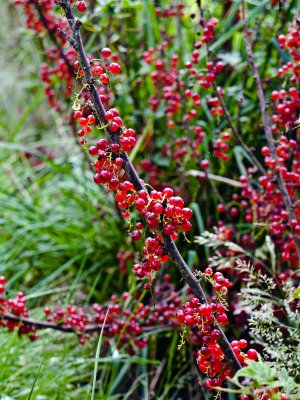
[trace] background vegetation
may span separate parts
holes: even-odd
[[[44,59],[43,50],[50,42],[46,35],[38,37],[25,28],[25,16],[11,1],[1,1],[0,6],[0,81],[0,275],[7,275],[9,295],[24,289],[31,316],[42,319],[44,305],[62,304],[84,305],[107,302],[112,294],[129,291],[134,297],[144,285],[136,279],[129,262],[124,273],[120,271],[117,251],[132,249],[123,220],[116,211],[113,197],[95,184],[88,162],[68,124],[68,104],[63,104],[63,112],[57,112],[49,107],[40,78],[40,66]],[[128,126],[133,126],[142,137],[132,158],[139,166],[145,157],[158,167],[158,177],[179,189],[194,212],[193,229],[188,242],[180,237],[179,246],[190,267],[202,270],[208,265],[208,257],[214,254],[212,248],[194,243],[194,237],[214,227],[222,217],[216,208],[221,196],[229,208],[240,204],[231,197],[239,189],[224,182],[223,176],[237,181],[250,165],[248,156],[234,140],[230,143],[229,162],[222,162],[213,156],[212,144],[227,125],[225,118],[213,118],[205,101],[197,117],[206,135],[200,149],[202,158],[210,161],[210,171],[221,179],[216,181],[200,180],[187,172],[200,166],[189,156],[180,164],[160,151],[173,139],[167,127],[164,110],[151,111],[147,101],[155,91],[150,77],[152,70],[142,59],[143,52],[160,44],[163,36],[174,37],[165,54],[166,61],[174,54],[179,54],[181,66],[189,59],[198,28],[188,16],[198,10],[193,1],[185,0],[185,17],[160,20],[155,15],[155,3],[149,0],[131,1],[97,0],[92,18],[84,17],[83,33],[87,51],[95,54],[106,45],[119,52],[124,75],[113,82],[116,104]],[[191,346],[187,344],[179,351],[177,347],[181,339],[177,330],[168,329],[155,332],[144,350],[132,357],[112,345],[110,352],[95,358],[99,334],[81,347],[75,335],[43,331],[39,340],[31,342],[25,337],[18,338],[17,334],[0,330],[0,393],[2,399],[90,399],[95,385],[97,399],[211,399],[211,395],[196,384],[199,378],[194,365]],[[259,150],[266,142],[261,132],[261,119],[254,80],[249,71],[241,29],[237,14],[241,3],[237,0],[224,12],[226,2],[204,1],[205,13],[219,17],[218,35],[211,47],[212,53],[225,63],[226,72],[218,83],[226,89],[228,107],[233,117],[242,127],[243,136],[262,160]],[[254,33],[252,39],[257,42],[256,55],[262,72],[269,80],[269,93],[279,87],[277,72],[278,65],[288,60],[288,55],[278,47],[276,34],[285,30],[296,12],[297,1],[288,1],[282,14],[269,0],[247,1],[249,9],[248,18]],[[269,266],[272,262],[266,244],[267,228],[246,223],[242,217],[233,218],[226,216],[226,223],[237,231],[234,240],[240,243],[242,235],[249,234],[256,247],[249,250],[253,259],[260,258]],[[182,282],[172,265],[166,267],[178,289],[182,288]],[[232,322],[228,332],[231,338],[241,335]],[[245,322],[241,329],[252,340]],[[223,397],[232,400],[238,398],[231,393]],[[205,56],[201,53],[200,61],[205,69]],[[184,137],[185,133],[178,129],[176,137]],[[170,2],[162,0],[158,4],[164,7]],[[144,178],[150,175],[141,169]],[[162,273],[157,282],[164,281]],[[204,91],[203,98],[209,97]]]

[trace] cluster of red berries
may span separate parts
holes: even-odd
[[[206,43],[211,42],[214,37],[216,29],[217,24],[218,26],[219,21],[217,18],[213,17],[207,21],[206,22],[204,18],[200,18],[199,21],[200,26],[202,26],[203,30],[203,34],[201,40],[201,44],[205,44]]]
[[[128,180],[119,184],[115,197],[119,208],[122,210],[123,218],[130,218],[130,208],[134,206],[141,216],[146,222],[147,227],[152,231],[153,236],[146,239],[143,250],[144,258],[142,263],[134,265],[134,270],[139,277],[149,276],[152,270],[157,271],[161,268],[161,263],[167,261],[168,257],[164,249],[163,242],[161,236],[156,230],[162,230],[164,235],[170,236],[175,240],[178,234],[178,231],[187,232],[191,229],[191,225],[190,220],[192,216],[192,210],[186,207],[181,197],[175,196],[172,188],[166,188],[161,191],[152,190],[150,194],[145,190],[136,191],[134,187]],[[139,240],[142,236],[141,230],[145,227],[139,219],[136,223],[136,229],[131,232],[131,236],[134,241]]]
[[[275,165],[270,155],[270,151],[267,147],[263,147],[262,152],[265,157],[266,164],[268,168],[266,175],[261,175],[258,179],[260,187],[252,186],[252,173],[255,171],[248,171],[248,176],[240,176],[241,190],[240,195],[233,193],[231,205],[233,202],[237,205],[233,205],[229,208],[230,216],[234,218],[241,215],[247,224],[255,221],[261,224],[266,224],[269,228],[270,233],[275,244],[279,251],[280,256],[283,261],[290,262],[292,266],[296,266],[298,262],[294,240],[290,232],[292,231],[295,235],[299,235],[300,229],[300,208],[296,202],[295,211],[296,219],[291,221],[287,212],[273,172],[280,170],[285,181],[292,202],[295,202],[297,192],[296,189],[299,185],[299,181],[298,174],[294,172],[289,172],[285,166]],[[242,245],[250,249],[253,247],[253,240],[249,239],[248,235],[239,237]],[[217,208],[220,213],[224,213],[227,208],[224,204],[220,203]],[[279,145],[277,149],[277,153],[282,155],[286,147]],[[295,153],[295,161],[299,158]]]
[[[157,165],[154,161],[147,159],[142,159],[137,166],[137,170],[140,176],[143,175],[147,175],[147,182],[153,187],[159,190],[161,190],[170,185],[166,181],[166,177],[165,170]],[[171,145],[167,145],[162,148],[161,153],[161,157],[167,157],[172,154],[173,156],[171,149]]]
[[[167,18],[179,16],[180,17],[184,16],[184,4],[181,2],[180,2],[176,4],[171,4],[166,6],[163,8],[159,7],[155,7],[155,13],[157,17],[163,18]]]
[[[281,257],[283,261],[289,262],[293,265],[298,265],[298,259],[293,238],[289,231],[291,230],[295,235],[299,235],[300,231],[300,227],[299,212],[296,213],[298,220],[294,220],[290,221],[288,214],[285,208],[281,194],[278,190],[278,186],[274,181],[273,169],[270,169],[267,176],[262,176],[258,179],[262,189],[260,192],[249,187],[247,196],[252,207],[252,214],[260,221],[268,221],[269,229],[273,239],[278,248],[281,249]]]
[[[229,158],[228,153],[229,147],[229,143],[231,139],[231,136],[229,132],[226,131],[221,133],[217,139],[215,140],[214,145],[213,155],[218,158],[226,162]]]
[[[186,207],[182,198],[178,196],[174,196],[174,191],[170,188],[166,188],[161,191],[152,190],[149,195],[146,190],[141,190],[137,192],[131,183],[127,181],[120,184],[116,195],[116,199],[121,210],[126,210],[124,217],[126,218],[130,217],[129,208],[132,204],[146,221],[149,228],[154,231],[161,226],[162,230],[165,235],[170,236],[175,240],[177,237],[177,231],[188,232],[191,228],[190,220],[192,216],[192,210]]]
[[[279,76],[283,78],[289,73],[289,81],[293,86],[270,93],[274,104],[274,110],[272,116],[272,131],[275,141],[276,160],[272,155],[270,148],[265,146],[261,149],[261,153],[264,158],[264,162],[267,169],[266,174],[259,177],[260,190],[250,185],[250,179],[244,182],[241,194],[244,199],[248,200],[251,207],[251,215],[246,215],[249,223],[255,220],[260,222],[264,221],[268,224],[270,233],[280,253],[282,261],[288,262],[292,266],[297,266],[299,262],[292,233],[296,236],[300,236],[300,207],[297,201],[298,192],[300,185],[300,158],[299,153],[300,145],[297,139],[297,118],[299,118],[300,102],[300,94],[295,84],[300,80],[299,69],[300,65],[299,46],[300,29],[295,25],[289,29],[287,36],[280,35],[278,39],[280,46],[284,49],[288,50],[293,61],[282,67],[278,72]],[[294,208],[296,218],[291,221],[285,206],[284,202],[274,175],[280,173],[284,182]],[[283,130],[292,130],[284,135]],[[284,279],[291,275],[285,273]]]
[[[167,118],[167,125],[170,130],[178,128],[182,133],[183,129],[187,132],[186,136],[177,138],[174,140],[172,145],[166,144],[163,150],[166,155],[171,154],[179,163],[186,157],[187,159],[196,158],[201,164],[201,156],[199,151],[199,147],[203,141],[205,133],[201,127],[194,123],[199,114],[198,110],[201,106],[201,97],[194,87],[210,88],[224,68],[224,64],[218,60],[214,62],[209,61],[206,65],[207,73],[198,70],[199,59],[200,55],[199,49],[203,46],[201,44],[210,42],[213,38],[218,20],[212,17],[207,23],[201,18],[200,23],[203,28],[203,41],[198,41],[194,43],[194,50],[191,55],[191,61],[186,62],[183,69],[179,68],[180,59],[178,55],[173,54],[169,62],[166,58],[161,58],[172,39],[164,40],[161,45],[154,49],[148,49],[143,55],[144,61],[154,67],[151,77],[155,88],[155,94],[150,98],[149,103],[153,112],[157,111],[162,103],[164,106],[164,111]],[[228,160],[228,154],[230,135],[226,132],[214,142],[214,155],[223,160]],[[210,112],[212,116],[222,116],[224,113],[219,97],[208,97],[207,102]],[[224,90],[218,86],[218,94],[224,97]]]
[[[153,49],[148,49],[143,55],[143,60],[148,64],[153,66],[154,70],[151,74],[152,83],[155,89],[155,94],[149,98],[149,105],[154,113],[163,105],[167,121],[167,126],[172,136],[174,130],[186,131],[188,133],[183,137],[177,137],[170,143],[165,144],[161,151],[163,157],[168,157],[173,158],[179,163],[186,157],[200,157],[199,147],[203,141],[205,136],[205,132],[195,121],[198,115],[198,110],[201,105],[201,99],[199,94],[190,88],[190,83],[186,78],[186,71],[189,72],[192,67],[193,63],[198,63],[197,57],[193,57],[193,62],[189,62],[185,64],[185,69],[179,69],[179,64],[180,60],[178,55],[173,54],[168,62],[167,58],[162,59],[162,54],[164,54],[172,39],[168,38],[170,40],[164,40],[161,45]],[[155,165],[151,165],[153,171],[149,176],[150,183],[156,187],[158,171],[155,169]],[[144,165],[140,164],[144,170],[149,171],[149,162]]]
[[[117,258],[119,262],[119,267],[122,272],[126,272],[127,270],[127,262],[133,259],[133,255],[131,251],[125,251],[119,250],[117,254]]]
[[[299,82],[300,78],[300,31],[299,24],[297,20],[295,20],[295,23],[289,28],[286,36],[282,35],[279,35],[278,40],[281,48],[287,50],[292,58],[293,63],[288,63],[278,70],[278,76],[282,77],[287,74],[290,75],[289,79],[292,84]]]
[[[281,130],[293,128],[295,122],[299,116],[300,108],[300,101],[299,92],[296,87],[290,87],[288,92],[283,89],[279,91],[272,91],[271,97],[274,102],[275,107],[275,111],[272,115],[272,120],[273,124],[272,131],[273,134],[279,133]]]
[[[210,109],[210,111],[213,116],[222,116],[224,113],[223,108],[219,105],[221,104],[219,98],[217,97],[212,97],[207,99],[207,104]],[[200,84],[201,86],[201,83]]]
[[[284,393],[280,393],[280,392],[279,388],[265,388],[265,386],[263,386],[258,389],[253,391],[253,396],[245,395],[240,395],[239,398],[241,400],[250,400],[254,399],[259,400],[269,400],[273,399],[280,400],[291,400],[291,398],[288,394]]]
[[[198,353],[197,361],[200,371],[209,377],[205,384],[207,389],[211,390],[222,385],[222,384],[227,377],[232,376],[228,363],[218,342],[221,338],[221,334],[215,323],[217,323],[221,326],[227,325],[228,320],[226,310],[223,304],[212,302],[205,304],[201,304],[197,298],[192,297],[189,301],[185,303],[183,308],[178,310],[176,314],[180,324],[190,327],[200,343],[200,349]],[[258,353],[253,349],[249,349],[246,354],[241,351],[247,347],[247,340],[235,340],[230,343],[233,351],[241,364],[247,364],[247,359],[258,360]],[[230,283],[220,272],[214,274],[213,282],[215,290],[219,292],[225,287],[225,294]],[[208,267],[204,274],[210,276],[214,273]]]
[[[194,47],[195,49],[192,53],[192,62],[186,64],[185,66],[190,69],[189,74],[196,77],[199,87],[207,89],[212,86],[212,83],[216,81],[218,75],[222,72],[224,68],[224,64],[219,60],[213,61],[208,61],[206,64],[207,73],[199,72],[195,66],[200,62],[198,61],[200,54],[199,50],[204,44],[208,47],[210,42],[213,40],[215,33],[215,29],[219,22],[217,18],[212,18],[206,22],[204,18],[200,18],[199,23],[202,29],[202,34],[201,39],[194,42]],[[219,116],[223,115],[223,111],[217,98],[211,98],[208,102],[208,106],[211,107],[211,114]],[[193,18],[196,16],[192,13],[191,17]]]
[[[272,131],[274,135],[276,148],[276,161],[272,155],[270,149],[265,146],[261,150],[267,170],[266,174],[259,177],[260,190],[255,190],[248,184],[241,195],[248,198],[252,207],[253,214],[258,221],[268,221],[270,233],[280,252],[282,260],[296,266],[299,260],[296,253],[295,244],[291,232],[296,236],[300,236],[300,208],[297,202],[298,189],[300,185],[300,169],[299,144],[297,138],[297,121],[299,117],[300,103],[300,95],[297,85],[300,79],[300,59],[299,46],[300,31],[299,26],[296,24],[289,28],[287,35],[279,35],[278,40],[281,48],[288,51],[292,60],[277,71],[279,76],[284,79],[289,76],[289,82],[292,86],[271,92],[271,97],[274,103],[274,108],[272,116]],[[296,218],[291,221],[285,207],[283,199],[273,173],[280,173],[285,184],[295,211]],[[292,130],[285,135],[281,134],[283,130]]]
[[[54,37],[59,46],[50,46],[45,52],[48,62],[41,65],[41,79],[46,85],[45,92],[51,106],[57,109],[61,106],[60,102],[56,100],[55,89],[57,82],[64,82],[65,91],[64,93],[65,97],[70,97],[73,92],[75,73],[80,77],[84,75],[82,70],[76,57],[76,52],[69,45],[64,36],[59,33],[59,29],[63,31],[67,34],[71,34],[69,26],[66,20],[56,13],[54,7],[56,2],[52,0],[45,0],[41,2],[37,0],[15,0],[15,4],[22,6],[27,17],[26,26],[31,30],[38,34],[42,34],[48,30]],[[111,96],[111,92],[109,88],[109,73],[114,75],[121,73],[121,68],[118,62],[119,59],[117,55],[113,55],[110,49],[104,48],[101,52],[101,60],[94,60],[92,56],[88,56],[90,62],[92,67],[92,73],[104,85],[98,90],[101,95],[101,100],[104,104],[110,100]],[[76,9],[81,13],[85,12],[87,7],[86,1],[80,1],[74,0],[70,2],[76,6]],[[104,63],[103,60],[111,57],[112,63]],[[37,10],[44,16],[43,20],[40,19]],[[83,91],[82,95],[85,97],[87,93]],[[62,52],[64,56],[62,59]]]
[[[40,35],[48,31],[55,37],[55,41],[59,44],[59,48],[56,46],[51,46],[44,52],[48,62],[41,65],[41,80],[46,84],[45,93],[48,98],[50,106],[58,109],[62,104],[56,99],[55,92],[55,88],[58,82],[63,82],[65,90],[64,95],[69,98],[74,88],[74,74],[72,68],[75,58],[75,51],[70,49],[66,39],[57,30],[62,29],[66,34],[70,34],[70,29],[66,20],[55,12],[54,7],[56,3],[52,0],[46,0],[42,1],[34,0],[15,0],[16,5],[22,6],[27,18],[26,22],[27,28]],[[43,20],[39,18],[38,10],[43,16]],[[63,52],[64,58],[61,57]]]
[[[88,110],[79,110],[74,112],[73,116],[75,120],[78,120],[78,122],[81,128],[77,133],[78,138],[82,138],[80,142],[83,146],[86,142],[85,137],[92,132],[92,128],[95,123],[96,123],[96,119],[94,115],[88,113],[86,116],[86,111],[89,112],[90,110],[86,109]]]
[[[298,236],[300,232],[300,207],[297,202],[297,195],[300,182],[300,170],[299,147],[296,135],[289,137],[281,134],[282,130],[293,129],[297,132],[297,118],[299,118],[300,102],[300,96],[296,84],[299,80],[299,26],[295,25],[289,29],[287,36],[280,35],[278,39],[280,46],[289,51],[293,62],[290,62],[279,71],[280,78],[289,73],[289,82],[293,85],[287,89],[272,92],[271,97],[275,104],[272,119],[273,124],[272,133],[280,137],[275,136],[276,152],[277,160],[273,159],[269,148],[265,146],[261,150],[267,170],[266,174],[259,177],[260,189],[251,184],[251,175],[255,172],[252,168],[248,170],[249,175],[239,177],[242,185],[241,198],[235,193],[233,200],[242,207],[230,207],[230,216],[237,217],[242,209],[245,221],[249,223],[256,221],[260,223],[264,221],[269,225],[270,233],[281,255],[282,260],[296,266],[298,262],[294,240],[290,232]],[[291,201],[295,206],[296,219],[291,222],[285,207],[284,202],[274,175],[280,173],[285,182]],[[220,136],[214,144],[214,155],[224,160],[228,160],[228,142],[231,136],[226,132],[224,137]],[[208,104],[211,108],[220,106],[219,98],[215,97],[208,100]],[[200,164],[200,168],[207,169],[209,165],[205,160]],[[224,204],[218,204],[218,212],[225,212]],[[245,237],[242,243],[251,245],[250,241]]]
[[[109,86],[110,78],[109,74],[116,75],[121,72],[121,68],[119,64],[114,61],[118,60],[118,56],[114,55],[108,47],[101,50],[101,59],[94,59],[89,55],[89,60],[92,74],[99,82],[98,92],[102,103],[107,106],[111,103],[112,93]],[[92,125],[99,126],[99,122],[91,111],[89,106],[90,96],[84,89],[81,93],[81,99],[78,98],[73,107],[76,110],[73,115],[74,119],[77,120],[81,128],[76,134],[81,138],[80,142],[83,146],[87,143],[86,136],[92,132]],[[122,149],[127,152],[130,152],[136,143],[136,132],[132,129],[125,129],[123,121],[120,117],[117,108],[111,108],[106,111],[104,116],[107,122],[107,126],[111,133],[119,132],[119,141]],[[116,143],[109,146],[105,140],[100,140],[96,146],[91,146],[89,150],[90,156],[97,157],[99,162],[95,163],[95,170],[105,170],[104,166],[112,165],[110,161],[111,152],[116,153],[120,150],[120,146]],[[107,179],[107,175],[114,175],[112,170],[107,173],[103,173],[103,180],[96,177],[97,183],[108,183],[109,179]],[[84,73],[77,59],[73,65],[79,76],[84,76]],[[116,157],[115,165],[122,166],[122,159]],[[108,61],[109,57],[113,59],[113,63]]]
[[[47,322],[53,322],[58,325],[65,327],[69,327],[74,329],[80,335],[81,331],[82,333],[89,322],[89,318],[86,313],[82,308],[78,308],[70,305],[68,305],[65,310],[57,306],[52,310],[47,307],[44,310],[44,312],[47,317]],[[80,344],[84,344],[85,340],[85,336],[80,336]]]
[[[19,321],[11,321],[7,319],[1,318],[1,314],[7,314],[13,316],[19,317],[20,319],[29,317],[29,313],[26,307],[25,297],[23,292],[19,292],[15,298],[7,299],[4,295],[5,291],[6,279],[4,276],[0,276],[0,326],[5,327],[11,331],[18,330],[18,334],[22,335],[26,334],[32,341],[38,338],[35,327]]]
[[[146,238],[144,247],[143,248],[143,258],[140,263],[133,266],[133,269],[139,278],[149,277],[152,272],[159,271],[161,267],[161,263],[168,261],[168,256],[165,251],[163,243],[160,234],[155,237],[150,237]],[[135,230],[131,233],[133,240],[136,236],[140,236],[140,231]],[[144,288],[149,291],[151,287],[150,283],[146,283],[144,286]]]
[[[217,80],[218,75],[222,72],[224,68],[224,64],[220,61],[214,63],[212,62],[207,62],[206,64],[207,72],[205,73],[201,72],[197,73],[196,78],[197,76],[197,81],[200,87],[207,89],[211,88],[213,83]],[[217,98],[213,97],[208,102],[208,106],[211,107],[211,113],[212,115],[221,116],[223,115],[223,111]]]
[[[41,71],[41,79],[46,85],[45,89],[45,93],[48,99],[50,106],[57,109],[60,108],[61,104],[56,98],[56,96],[54,88],[55,82],[58,78],[60,82],[64,82],[64,95],[67,99],[71,96],[72,92],[74,86],[73,81],[74,74],[66,63],[61,57],[60,53],[56,47],[49,47],[45,52],[45,54],[49,60],[48,64],[44,63],[41,64],[40,73]],[[76,54],[74,49],[69,49],[65,51],[65,56],[68,61],[71,66],[76,58]]]
[[[126,129],[116,109],[110,108],[112,95],[109,86],[110,76],[121,73],[118,57],[112,54],[110,49],[104,48],[101,52],[101,60],[89,57],[93,76],[99,83],[98,89],[102,103],[106,105],[105,117],[109,131],[117,134],[120,144],[101,139],[89,149],[90,155],[98,159],[94,162],[95,174],[94,180],[98,184],[107,184],[110,190],[116,190],[115,198],[124,218],[129,218],[137,210],[143,219],[136,219],[135,228],[129,233],[134,241],[143,237],[144,222],[151,233],[145,240],[142,262],[133,266],[138,277],[150,277],[152,271],[159,271],[162,262],[168,260],[160,231],[176,240],[179,231],[186,232],[191,229],[190,219],[192,215],[191,210],[185,207],[182,199],[169,188],[149,192],[142,190],[137,192],[130,181],[120,182],[119,169],[123,164],[122,151],[129,152],[136,143],[136,133],[132,128]],[[203,129],[195,123],[201,103],[200,95],[193,87],[210,88],[225,67],[219,60],[206,63],[207,73],[200,72],[197,67],[200,56],[199,49],[213,40],[218,20],[213,18],[207,22],[201,18],[199,22],[203,29],[201,40],[195,42],[190,61],[185,64],[183,69],[179,69],[179,55],[172,55],[169,65],[163,54],[169,45],[167,39],[157,49],[149,49],[143,56],[143,60],[155,67],[151,76],[156,93],[149,101],[154,113],[163,102],[168,127],[171,131],[177,127],[195,135],[175,140],[175,158],[180,161],[190,151],[192,156],[197,157],[203,169],[208,169],[209,163],[196,153],[205,136]],[[270,232],[283,252],[282,259],[293,263],[297,262],[292,237],[283,235],[288,228],[288,217],[274,178],[274,172],[281,172],[285,180],[293,202],[296,198],[296,190],[299,185],[299,157],[296,153],[298,146],[295,141],[281,136],[278,140],[276,150],[280,166],[272,159],[268,147],[262,150],[268,170],[267,175],[260,178],[261,190],[254,190],[247,177],[241,177],[242,193],[241,209],[245,209],[245,221],[252,222],[254,218],[265,221],[270,220]],[[57,308],[45,311],[49,320],[82,332],[88,323],[103,324],[107,312],[107,324],[104,333],[107,338],[120,334],[122,343],[130,343],[133,336],[137,347],[144,347],[146,343],[137,338],[142,331],[142,320],[147,324],[157,321],[170,323],[175,314],[176,306],[172,303],[158,307],[153,315],[150,307],[138,304],[135,312],[121,308],[114,297],[110,306],[94,305],[92,315],[79,308],[69,306],[64,310]],[[220,333],[215,324],[226,325],[227,321],[226,309],[223,305],[212,302],[207,305],[200,305],[197,299],[193,298],[176,314],[179,322],[201,332],[202,345],[198,355],[198,364],[201,371],[209,375],[207,388],[218,387],[230,372],[218,341]],[[299,31],[293,27],[284,40],[280,37],[279,42],[283,48],[288,48],[294,61],[283,67],[278,76],[291,75],[290,80],[294,85],[287,91],[273,92],[272,97],[275,102],[275,111],[272,118],[275,125],[273,133],[277,133],[277,129],[295,122],[299,108],[299,97],[295,84],[299,79]],[[47,93],[51,104],[56,105],[51,76],[58,75],[61,80],[65,80],[69,95],[72,89],[72,75],[65,62],[60,59],[61,55],[50,49],[46,54],[53,65],[60,60],[59,64],[52,68],[43,65],[42,78],[47,84]],[[84,90],[80,96],[85,101],[74,114],[82,129],[78,133],[82,144],[86,143],[85,136],[92,132],[92,125],[99,124],[89,106],[89,95]],[[226,295],[230,282],[219,272],[214,274],[207,268],[206,275],[210,277],[216,294]],[[214,144],[214,156],[227,160],[228,143],[230,135],[223,132]],[[232,342],[233,351],[242,363],[247,359],[257,359],[257,353],[250,349],[246,354],[242,352],[248,344],[241,340]],[[16,0],[17,4],[26,5],[29,27],[41,33],[45,28],[36,18],[29,1]],[[222,116],[223,110],[218,97],[209,97],[207,102],[211,115]],[[51,0],[42,3],[44,15],[49,16],[50,30],[57,31],[57,22],[51,14],[52,10]],[[182,6],[178,4],[156,12],[158,16],[175,16],[182,14]],[[65,55],[74,67],[79,77],[85,75],[75,55],[74,50],[69,50]],[[227,240],[231,239],[234,231],[220,224],[220,229]],[[86,10],[85,1],[73,1],[80,13]],[[291,221],[290,225],[296,234],[300,233],[299,221]],[[237,207],[231,207],[230,214],[235,218],[240,211]],[[120,259],[123,269],[128,256],[122,255]],[[219,212],[225,212],[225,206],[221,203],[218,207]],[[58,37],[64,49],[65,38]],[[285,166],[292,161],[292,172]],[[18,309],[21,300],[16,300],[14,307]],[[235,194],[232,200],[237,202],[240,198]],[[220,89],[219,93],[222,97],[225,93]],[[300,210],[295,212],[299,220]],[[85,337],[81,335],[81,342],[85,342]],[[226,257],[233,254],[227,250]],[[105,60],[111,57],[112,63]],[[126,293],[122,300],[127,300]],[[149,283],[144,287],[150,289]],[[63,25],[64,31],[69,29]]]
[[[96,59],[89,55],[88,56],[91,68],[91,72],[95,78],[99,79],[101,85],[106,85],[108,89],[109,77],[109,72],[113,75],[117,75],[121,72],[121,68],[118,63],[119,59],[118,55],[112,53],[112,51],[108,48],[103,48],[100,53],[101,57],[100,59]],[[84,72],[82,69],[78,60],[74,61],[74,67],[77,72],[79,76],[84,76]],[[108,99],[102,99],[104,104]],[[107,60],[111,58],[111,61]]]
[[[209,335],[205,334],[202,338],[203,345],[198,352],[197,364],[201,372],[209,376],[205,383],[205,385],[208,390],[212,390],[216,387],[220,387],[227,378],[228,377],[232,377],[230,370],[222,350],[218,344],[221,335],[218,329],[213,329]],[[258,352],[254,349],[249,349],[245,354],[242,350],[246,349],[248,345],[247,341],[244,339],[232,341],[230,344],[234,353],[242,365],[247,365],[247,360],[258,360]]]
[[[131,298],[130,294],[126,292],[119,296],[113,295],[110,302],[104,305],[94,304],[92,307],[85,310],[79,307],[69,305],[64,308],[57,306],[52,308],[46,307],[44,311],[47,321],[62,328],[70,328],[78,334],[80,344],[84,344],[93,331],[99,330],[105,323],[103,334],[108,341],[112,338],[118,338],[117,345],[119,347],[126,345],[126,349],[131,355],[139,348],[144,348],[147,344],[147,340],[139,337],[147,327],[155,329],[155,326],[163,326],[174,327],[178,326],[176,315],[176,308],[181,304],[179,295],[174,291],[173,287],[169,282],[170,277],[166,274],[164,284],[155,290],[158,301],[153,312],[152,304],[146,305]],[[26,318],[30,321],[24,294],[21,292],[17,294],[16,298],[8,299],[4,297],[6,277],[0,276],[0,326],[5,327],[12,331],[18,329],[19,335],[26,334],[32,340],[37,339],[36,329],[33,324],[22,322],[22,318]],[[1,314],[5,314],[21,318],[17,321],[11,321],[3,316],[1,319]]]
[[[184,305],[184,309],[179,309],[177,312],[177,316],[179,323],[191,327],[197,326],[204,332],[208,333],[212,330],[210,326],[215,324],[215,321],[217,321],[219,325],[227,325],[228,320],[225,307],[221,304],[212,303],[206,304],[201,304],[197,298],[193,298],[190,302],[186,302]]]

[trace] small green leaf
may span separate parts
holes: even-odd
[[[293,296],[294,299],[300,299],[300,287],[299,285],[297,289],[295,289]]]

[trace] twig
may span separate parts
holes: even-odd
[[[50,329],[68,333],[75,333],[79,335],[88,333],[97,332],[102,330],[102,324],[87,324],[83,330],[78,330],[75,328],[70,326],[57,323],[50,322],[32,319],[5,313],[0,313],[0,320],[4,320],[12,322],[23,324],[40,329]],[[158,325],[156,326],[147,326],[143,327],[143,332],[150,332],[154,330],[161,329],[172,328],[172,325]],[[112,326],[108,323],[105,327],[105,329],[108,329]]]
[[[154,376],[150,384],[149,389],[150,398],[153,399],[155,398],[155,388],[164,369],[166,364],[166,358],[164,358],[158,367]]]
[[[277,166],[279,166],[278,158],[276,153],[276,149],[271,127],[271,122],[266,110],[267,108],[264,94],[262,84],[259,73],[258,67],[255,61],[254,56],[252,45],[249,38],[249,33],[247,29],[246,18],[245,0],[242,0],[242,11],[241,16],[243,24],[244,38],[247,53],[250,64],[253,70],[253,74],[257,89],[258,96],[261,112],[263,118],[265,135],[269,146],[272,159],[275,161]],[[281,168],[279,171],[275,173],[277,180],[278,185],[285,207],[289,217],[289,222],[296,219],[295,211],[284,180],[282,176]],[[299,262],[300,264],[300,238],[298,237],[291,231],[292,236],[294,241]]]
[[[30,1],[31,3],[36,9],[40,19],[48,33],[50,38],[55,45],[61,57],[65,62],[69,69],[72,74],[76,74],[76,71],[74,67],[70,62],[66,56],[54,33],[50,28],[41,8],[41,7],[37,1],[31,0]]]
[[[265,170],[259,161],[254,154],[252,150],[244,141],[241,137],[238,130],[235,127],[232,119],[225,102],[223,98],[219,92],[215,82],[212,82],[213,87],[219,100],[224,113],[224,115],[236,139],[243,148],[245,150],[252,160],[253,164],[264,174],[267,172]]]
[[[88,89],[94,106],[97,118],[105,125],[106,123],[105,114],[105,110],[99,96],[91,71],[90,65],[84,49],[80,32],[80,21],[75,19],[69,0],[61,0],[59,3],[63,9],[73,34],[71,43],[76,51],[82,70],[83,70]],[[179,270],[185,281],[190,287],[194,295],[203,303],[208,303],[205,294],[200,284],[183,259],[179,251],[172,238],[162,233],[163,241],[166,249],[168,253],[173,260]],[[229,363],[233,373],[237,372],[241,366],[228,341],[220,326],[216,323],[217,328],[221,334],[220,345]],[[142,190],[147,190],[139,177],[126,152],[122,152],[120,156],[123,158],[123,167],[129,179],[132,183],[137,191]],[[105,129],[107,135],[111,143],[119,143],[119,132],[113,133]]]

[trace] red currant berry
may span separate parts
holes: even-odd
[[[78,12],[82,13],[86,11],[87,7],[85,2],[81,1],[80,1],[77,6],[77,8]]]
[[[117,63],[111,63],[109,67],[110,72],[113,74],[119,74],[121,72],[121,68],[119,64]]]
[[[101,51],[101,56],[105,58],[109,58],[110,57],[112,53],[110,49],[108,48],[103,48]]]

